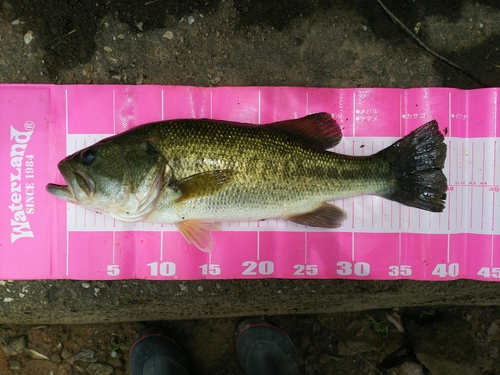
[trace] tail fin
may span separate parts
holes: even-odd
[[[429,211],[438,212],[444,211],[447,186],[447,179],[443,172],[447,149],[443,135],[439,130],[437,122],[433,120],[420,127],[379,153],[380,157],[385,159],[390,165],[390,169],[394,172],[391,189],[382,195],[387,198],[407,205]]]

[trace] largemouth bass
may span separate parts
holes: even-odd
[[[208,120],[175,120],[145,124],[100,141],[63,159],[58,167],[68,186],[48,184],[47,191],[57,197],[123,221],[133,222],[138,221],[164,223],[175,223],[187,241],[204,251],[210,251],[213,246],[211,231],[218,229],[218,223],[225,221],[255,221],[272,218],[278,218],[313,227],[336,228],[341,226],[347,213],[328,201],[364,194],[374,194],[410,206],[439,213],[445,206],[447,179],[442,171],[446,155],[446,144],[436,121],[430,121],[375,155],[359,157],[344,155],[326,151],[340,142],[342,136],[340,126],[326,113],[317,113],[302,118],[262,125],[257,125]]]

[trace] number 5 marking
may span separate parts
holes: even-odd
[[[107,268],[107,272],[108,276],[118,276],[120,273],[119,265],[108,265]]]

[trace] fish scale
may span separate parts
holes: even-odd
[[[443,210],[447,181],[442,171],[446,154],[446,145],[435,121],[431,121],[389,147],[372,156],[352,156],[326,151],[340,141],[340,128],[328,113],[318,113],[298,119],[264,125],[252,125],[209,120],[175,120],[146,124],[101,141],[64,159],[58,166],[69,186],[48,185],[48,191],[59,197],[93,209],[99,209],[120,220],[175,223],[189,242],[204,250],[210,250],[212,245],[211,233],[221,221],[253,221],[271,218],[280,218],[306,225],[322,227],[339,227],[346,216],[343,210],[327,202],[337,199],[363,194],[375,194],[415,207],[438,212]]]

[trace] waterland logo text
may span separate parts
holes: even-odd
[[[12,211],[11,222],[11,244],[21,238],[34,237],[27,215],[34,213],[34,207],[25,207],[24,203],[28,197],[32,200],[34,199],[34,182],[26,182],[22,190],[23,184],[22,178],[23,174],[27,172],[28,168],[32,168],[34,163],[33,155],[25,155],[26,149],[34,130],[34,123],[30,121],[24,123],[25,131],[19,131],[11,125],[10,130],[11,149],[10,152],[10,164],[12,168],[10,175],[10,203],[8,207]],[[30,175],[34,177],[34,173],[25,175],[27,179]]]

